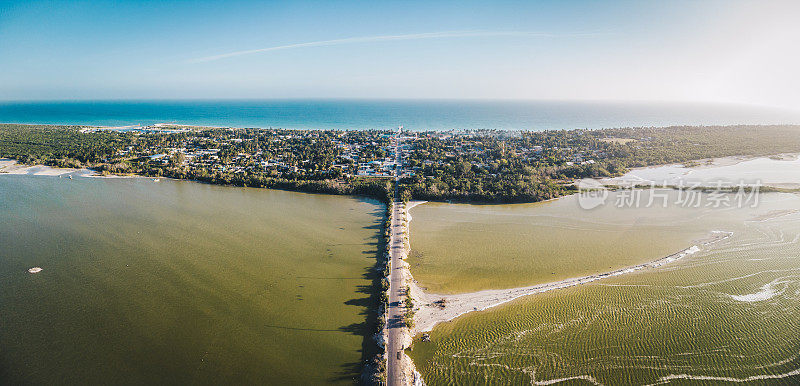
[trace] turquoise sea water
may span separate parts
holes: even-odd
[[[148,124],[170,122],[181,124],[240,127],[324,129],[391,129],[401,125],[410,130],[479,129],[523,129],[532,130],[640,126],[800,123],[800,111],[736,105],[656,103],[510,101],[385,100],[194,100],[190,101],[103,101],[43,102],[0,102],[0,123],[29,123],[107,125]]]

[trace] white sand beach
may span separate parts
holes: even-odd
[[[28,165],[22,164],[13,159],[5,158],[0,158],[0,175],[23,175],[46,176],[61,176],[74,173],[78,177],[101,178],[150,178],[148,177],[133,175],[117,175],[113,174],[103,175],[89,169],[61,168],[56,168],[44,165]]]
[[[15,159],[2,158],[0,161],[0,174],[21,175],[54,176],[58,176],[73,173],[82,169],[60,168],[54,168],[43,165],[26,165],[18,163]]]

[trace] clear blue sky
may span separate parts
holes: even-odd
[[[612,2],[588,1],[451,2],[413,1],[386,2],[152,1],[6,1],[0,2],[0,99],[255,98],[459,98],[665,100],[695,100],[751,103],[800,107],[797,42],[800,34],[795,18],[800,8],[794,1],[628,1]]]

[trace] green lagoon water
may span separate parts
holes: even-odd
[[[793,194],[763,193],[759,207],[738,209],[678,208],[617,209],[613,207],[590,211],[577,210],[572,197],[536,206],[445,206],[425,204],[412,210],[412,246],[424,249],[414,273],[421,285],[456,291],[513,285],[543,281],[557,267],[556,276],[572,276],[605,266],[616,255],[628,260],[653,260],[669,250],[686,248],[684,239],[709,230],[731,231],[733,235],[676,262],[587,284],[523,298],[486,311],[470,313],[451,322],[438,325],[430,334],[431,342],[416,341],[410,353],[427,384],[594,384],[617,385],[669,384],[800,384],[800,212],[778,212],[800,209],[800,197]],[[523,253],[534,244],[562,246],[549,255]],[[436,271],[458,259],[459,254],[468,268],[451,267],[447,275]],[[442,231],[456,239],[450,244],[433,246]],[[620,243],[596,243],[600,235],[608,235]],[[561,240],[563,231],[571,238],[577,229],[584,233],[568,242]],[[490,224],[482,228],[471,220],[482,217]],[[502,275],[501,279],[482,279],[480,273]],[[496,248],[493,240],[505,240],[504,248]],[[540,230],[535,243],[524,240]],[[630,226],[621,234],[615,229],[621,225]]]
[[[411,209],[411,252],[409,260],[414,277],[429,291],[435,293],[458,293],[533,285],[604,272],[659,259],[692,246],[694,240],[705,238],[719,223],[708,211],[660,206],[661,201],[653,200],[657,205],[647,208],[618,208],[614,194],[607,199],[607,205],[590,210],[581,209],[575,195],[546,203],[502,205],[482,205],[426,203]],[[648,202],[647,196],[643,196],[642,205]]]
[[[11,384],[288,384],[353,383],[358,376],[371,280],[366,276],[375,263],[376,243],[382,208],[378,202],[348,198],[256,189],[223,187],[167,180],[75,178],[0,175],[0,383]],[[33,275],[26,271],[37,265],[44,271]]]

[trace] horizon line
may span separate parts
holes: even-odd
[[[615,98],[611,99],[593,98],[507,98],[485,97],[349,97],[300,96],[302,97],[181,97],[159,98],[126,97],[118,98],[113,97],[105,98],[79,98],[45,99],[41,98],[23,99],[6,99],[0,98],[0,103],[40,103],[49,102],[53,103],[60,102],[68,103],[73,102],[130,102],[207,101],[211,102],[218,101],[364,101],[443,101],[508,102],[557,102],[580,103],[607,103],[678,104],[686,104],[735,105],[768,108],[783,110],[800,111],[800,108],[780,105],[735,101],[703,100],[651,99],[621,99]]]

